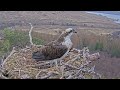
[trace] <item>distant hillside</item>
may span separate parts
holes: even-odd
[[[102,27],[106,25],[110,25],[108,26],[107,27],[113,28],[111,27],[120,28],[120,26],[119,25],[114,23],[112,19],[109,19],[105,17],[101,16],[100,16],[89,14],[84,11],[0,11],[0,29],[2,29],[6,27],[10,27],[18,25],[26,25],[28,24],[25,24],[30,22],[34,25],[58,25],[62,26],[60,25],[68,26],[66,25],[70,26],[81,25],[79,26],[84,25],[85,27],[84,23],[87,23],[88,27],[92,22],[96,27],[96,23],[98,26],[102,26]],[[112,23],[113,26],[111,26]],[[98,25],[99,24],[101,25]]]

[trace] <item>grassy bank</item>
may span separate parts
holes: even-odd
[[[90,34],[88,31],[87,33],[81,32],[81,34],[79,36],[79,40],[78,41],[80,42],[78,46],[80,47],[78,48],[83,48],[84,46],[88,46],[91,52],[92,51],[99,51],[108,52],[106,53],[111,54],[111,57],[119,57],[120,59],[120,39],[119,38],[111,39],[111,37],[106,35],[100,35]]]

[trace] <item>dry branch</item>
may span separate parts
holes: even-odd
[[[30,44],[33,45],[32,38],[31,34],[33,27],[31,23],[29,23],[31,27],[29,32]]]
[[[4,63],[9,59],[10,56],[11,57],[16,51],[14,46],[13,49],[8,57],[3,61],[1,65],[3,68]]]
[[[32,35],[31,34],[33,29],[33,25],[30,23],[29,23],[31,27],[29,31],[30,44],[31,46],[35,46],[40,47],[43,45],[35,45],[33,42]]]

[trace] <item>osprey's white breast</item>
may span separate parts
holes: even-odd
[[[65,36],[63,43],[62,41],[62,45],[66,45],[68,49],[69,48],[70,49],[72,47],[73,43],[71,41],[70,37],[68,35],[66,38]]]

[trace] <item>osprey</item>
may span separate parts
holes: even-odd
[[[74,32],[75,33],[77,32],[73,29],[71,28],[67,28],[69,29],[64,30],[57,40],[51,42],[47,44],[42,47],[41,47],[39,51],[33,52],[32,57],[34,59],[37,61],[45,61],[52,60],[61,59],[65,57],[68,53],[72,47],[73,43],[71,42],[71,38],[70,38]]]

